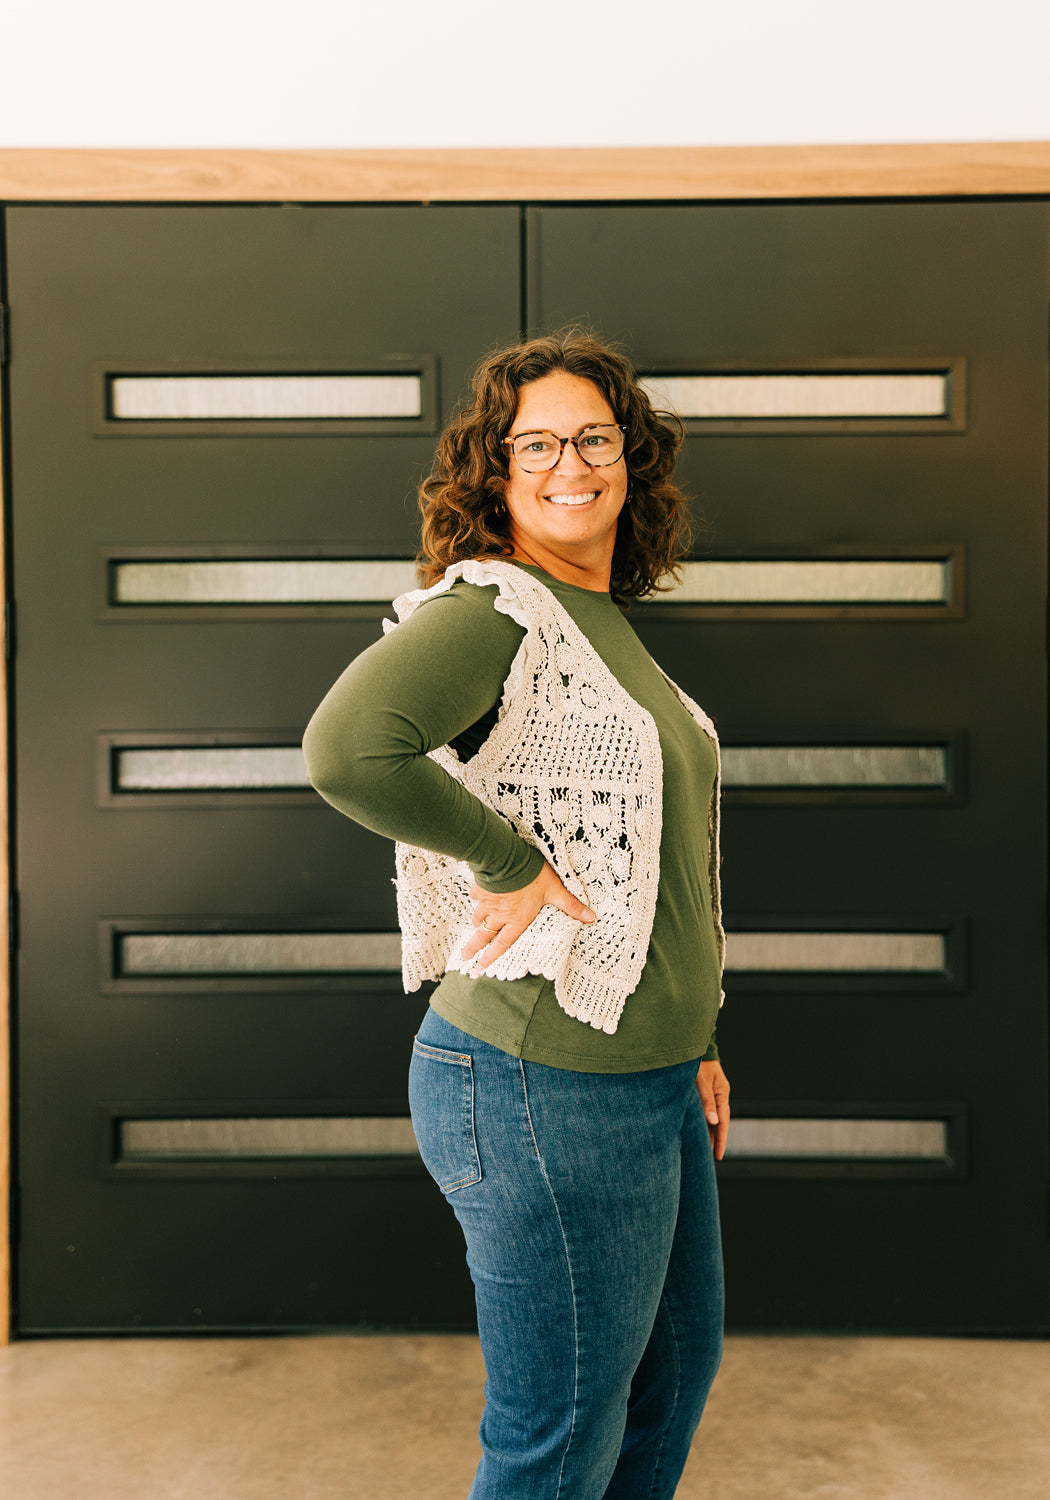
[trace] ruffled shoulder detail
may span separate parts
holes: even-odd
[[[534,582],[521,570],[499,559],[470,559],[451,565],[441,579],[429,588],[407,592],[393,600],[393,607],[398,617],[397,621],[387,619],[383,621],[384,634],[388,634],[400,623],[409,618],[422,603],[449,590],[459,580],[479,586],[497,586],[499,591],[493,605],[497,611],[506,615],[525,630],[526,634],[514,658],[504,684],[500,713],[505,712],[508,703],[523,686],[530,639],[535,632],[521,595]]]
[[[480,586],[497,586],[499,591],[494,608],[510,617],[527,631],[531,628],[529,618],[521,598],[523,582],[527,577],[520,569],[498,559],[468,559],[451,565],[440,580],[429,588],[410,591],[393,600],[393,607],[398,617],[397,621],[384,620],[384,632],[388,633],[413,613],[422,603],[450,589],[459,579]]]

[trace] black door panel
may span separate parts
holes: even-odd
[[[954,743],[958,749],[949,800],[905,802],[899,788],[765,789],[727,788],[722,848],[730,965],[720,1037],[739,1121],[756,1133],[754,1154],[727,1158],[723,1187],[730,1321],[738,1325],[1012,1329],[1047,1326],[1044,697],[1047,420],[1048,211],[1044,203],[546,208],[531,211],[531,326],[583,320],[624,341],[639,367],[654,374],[907,371],[940,363],[965,372],[966,393],[953,425],[816,421],[690,420],[681,476],[704,517],[697,558],[909,557],[934,544],[961,548],[961,610],[955,618],[825,606],[808,619],[793,608],[743,607],[734,619],[678,615],[672,602],[637,610],[638,626],[652,653],[717,719],[727,746]],[[794,940],[800,932],[944,934],[944,970],[733,971],[733,953],[755,929]],[[823,1148],[792,1134],[799,1119],[816,1121]],[[943,1120],[944,1151],[924,1147],[930,1121]],[[897,1149],[884,1129],[895,1118],[909,1123]]]
[[[308,606],[107,609],[103,584],[107,557],[411,558],[416,547],[414,488],[433,451],[435,423],[458,396],[478,351],[519,331],[518,209],[331,208],[27,208],[8,213],[9,291],[21,347],[11,365],[15,593],[21,610],[17,694],[18,877],[22,895],[19,1018],[21,1235],[18,1313],[21,1330],[469,1323],[473,1300],[445,1207],[415,1161],[400,1150],[410,1039],[426,1002],[384,969],[309,972],[309,950],[336,931],[389,933],[396,927],[389,846],[319,803],[225,793],[197,806],[142,794],[131,803],[99,791],[99,737],[144,742],[289,740],[351,657],[377,637],[383,608]],[[293,433],[273,421],[120,425],[99,420],[99,384],[106,376],[389,371],[415,359],[432,421],[310,422]],[[161,958],[159,972],[121,972],[126,935],[248,935],[262,930],[305,943],[307,969],[237,968],[235,955]],[[291,1120],[277,1146],[254,1138],[256,1121]],[[364,1149],[349,1154],[339,1145],[346,1120],[361,1127]]]

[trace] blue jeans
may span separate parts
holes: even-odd
[[[430,1010],[415,1041],[409,1079],[410,1111],[423,1161],[454,1209],[466,1239],[486,1371],[486,1404],[480,1431],[483,1454],[469,1500],[661,1500],[673,1496],[721,1356],[723,1309],[722,1267],[712,1148],[695,1087],[696,1062],[627,1074],[583,1073],[522,1061],[459,1030]]]

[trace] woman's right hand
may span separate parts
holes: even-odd
[[[538,876],[528,885],[516,891],[503,894],[489,893],[475,883],[469,895],[475,900],[474,916],[475,932],[462,951],[462,960],[471,960],[484,950],[477,963],[479,969],[487,968],[509,948],[538,915],[545,905],[553,905],[580,922],[588,923],[595,920],[595,913],[569,891],[552,867],[545,863]]]

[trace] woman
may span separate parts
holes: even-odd
[[[478,366],[471,403],[451,421],[423,490],[422,589],[395,602],[401,623],[350,665],[318,709],[304,741],[312,782],[331,803],[367,826],[395,839],[406,990],[441,979],[415,1042],[408,1090],[421,1157],[454,1208],[466,1238],[487,1376],[482,1451],[471,1500],[640,1500],[673,1496],[721,1354],[722,1278],[713,1162],[725,1150],[729,1088],[714,1045],[723,946],[717,884],[717,751],[712,723],[653,664],[618,606],[661,585],[688,544],[685,499],[670,481],[681,428],[654,412],[626,360],[591,337],[575,333],[505,348]]]

